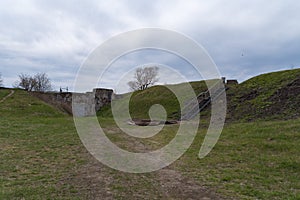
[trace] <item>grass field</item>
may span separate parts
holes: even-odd
[[[10,90],[6,89],[1,89],[0,92],[0,100],[6,96],[10,93]]]
[[[168,176],[164,170],[147,174],[129,174],[113,170],[97,162],[86,152],[77,135],[72,118],[30,96],[26,92],[17,90],[14,95],[0,105],[0,199],[90,199],[94,198],[135,199],[183,199],[189,197],[176,191],[182,189],[183,194],[187,188],[197,195],[198,188],[211,192],[221,199],[300,199],[300,120],[274,121],[261,121],[246,123],[232,123],[226,125],[218,143],[210,154],[202,160],[197,157],[205,132],[205,124],[201,125],[194,143],[184,156],[167,168],[175,173]],[[99,117],[100,122],[110,139],[115,143],[122,147],[133,150],[137,150],[136,146],[141,146],[147,149],[156,149],[167,143],[173,137],[178,125],[165,127],[161,133],[149,139],[135,141],[122,133],[110,118]],[[175,174],[182,178],[175,179]],[[176,180],[180,185],[173,185]],[[186,195],[190,194],[186,190]],[[0,94],[4,93],[1,89]],[[192,183],[193,187],[189,187]]]
[[[199,148],[197,144],[193,145],[183,158],[183,162],[179,162],[181,170],[186,174],[209,186],[218,188],[218,192],[243,199],[253,198],[260,199],[300,199],[300,158],[299,154],[300,146],[300,120],[289,121],[256,122],[231,124],[225,127],[221,137],[214,149],[207,157],[202,160],[195,159]]]

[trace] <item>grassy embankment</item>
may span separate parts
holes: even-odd
[[[89,182],[91,178],[81,171],[91,162],[77,135],[72,118],[61,113],[52,107],[30,96],[26,92],[17,90],[15,94],[0,104],[0,144],[1,148],[0,161],[0,199],[46,199],[55,198],[78,199],[90,197],[97,188],[91,188]],[[215,191],[222,196],[240,199],[300,199],[300,193],[300,144],[300,119],[281,121],[269,120],[244,123],[238,122],[227,124],[216,146],[208,156],[201,160],[197,158],[198,152],[205,133],[206,128],[200,128],[193,144],[186,154],[169,167],[192,179],[198,184]],[[138,194],[142,197],[162,197],[155,174],[127,174],[112,170],[99,164],[103,178],[112,177],[105,185],[105,191],[109,190],[113,198],[129,198]],[[135,149],[131,139],[122,133],[109,117],[103,115],[108,109],[98,119],[113,142],[124,148]],[[159,86],[144,91],[146,98],[137,93],[135,104],[141,108],[132,112],[138,117],[147,117],[147,107],[145,101],[149,102],[149,106],[155,103],[174,105],[167,109],[168,116],[172,117],[177,110],[176,100],[172,103],[166,100],[147,97],[149,90],[156,90]],[[246,82],[237,87],[244,87],[241,93],[249,94],[253,89],[246,92],[245,88],[258,88],[250,85],[258,84],[268,84],[269,90],[260,89],[254,100],[249,100],[255,108],[265,104],[265,100],[277,91],[269,81],[277,81],[267,75],[259,81]],[[162,132],[151,138],[143,140],[137,140],[137,144],[142,144],[149,149],[156,149],[168,143],[172,138],[178,127],[178,125],[165,127]],[[284,87],[289,84],[291,80],[284,81],[285,77],[295,76],[287,70],[278,82],[279,87]],[[231,105],[239,104],[239,109],[244,106],[236,97]],[[6,90],[0,90],[0,98],[5,96],[10,92]],[[76,176],[87,176],[79,180],[84,180],[86,184],[80,183]],[[166,91],[158,91],[157,96],[163,94],[167,97]],[[281,112],[278,116],[284,116],[290,113]],[[194,83],[199,90],[204,89],[198,84]],[[249,116],[240,115],[247,121]],[[292,109],[294,104],[290,104]]]

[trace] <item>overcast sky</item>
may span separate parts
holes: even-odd
[[[184,1],[176,0],[154,0],[150,1],[132,0],[125,1],[119,0],[72,1],[50,0],[39,0],[35,1],[27,0],[1,0],[0,5],[0,70],[5,86],[10,87],[17,79],[19,73],[33,74],[39,72],[47,72],[57,91],[60,86],[72,88],[75,76],[80,66],[92,50],[111,37],[126,31],[147,27],[155,27],[177,31],[191,37],[205,48],[218,67],[222,76],[243,81],[255,75],[267,72],[300,67],[300,1],[296,0],[251,1],[235,0],[226,1],[218,0],[203,1],[195,0]],[[157,52],[146,51],[140,53],[144,56],[129,55],[126,59],[117,62],[127,65],[137,63],[151,63],[151,56],[156,56]],[[193,76],[193,72],[185,69],[190,69],[185,62],[175,58],[168,65],[173,65],[190,74],[190,80],[195,80],[200,77]],[[177,78],[170,75],[168,81],[163,74],[160,79],[160,83],[171,83],[176,82]],[[102,87],[114,87],[104,78]],[[122,70],[116,71],[113,77],[120,77],[124,75]],[[173,57],[162,53],[161,57]],[[132,58],[140,61],[132,63]],[[111,76],[107,76],[107,80],[112,78]]]

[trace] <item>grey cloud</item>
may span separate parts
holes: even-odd
[[[219,67],[221,74],[233,78],[237,78],[241,81],[259,73],[300,66],[300,59],[299,55],[300,49],[300,29],[298,25],[300,17],[300,4],[297,0],[253,1],[225,1],[221,0],[203,1],[192,0],[188,1],[179,0],[175,1],[168,0],[164,1],[109,1],[43,1],[14,1],[0,1],[0,24],[2,28],[0,34],[0,70],[7,86],[12,85],[13,77],[17,78],[18,73],[34,73],[40,71],[47,71],[57,87],[62,84],[71,84],[80,65],[91,51],[104,41],[112,36],[128,30],[146,27],[159,27],[179,31],[195,39],[198,43],[202,44]],[[192,78],[193,73],[185,62],[166,56],[161,56],[160,60],[175,67],[178,71],[185,71]],[[121,60],[119,64],[131,66],[137,63],[147,62],[157,58],[152,52],[147,55],[139,56]],[[105,80],[105,85],[109,86],[108,78],[119,77],[127,70],[119,70]]]

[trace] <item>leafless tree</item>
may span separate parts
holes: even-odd
[[[25,74],[20,74],[19,77],[19,81],[14,85],[16,86],[24,89],[28,91],[32,91],[34,87],[35,83],[34,79],[29,75]]]
[[[36,91],[40,91],[44,92],[49,91],[52,89],[51,82],[46,73],[40,73],[36,74],[33,78],[34,82],[35,82],[34,86],[34,90]]]
[[[16,86],[24,89],[28,91],[39,91],[44,92],[49,91],[52,89],[51,82],[46,73],[39,73],[34,76],[32,76],[25,74],[20,74],[19,76],[19,80],[16,85]]]
[[[156,66],[153,66],[151,67],[137,68],[135,72],[134,79],[136,80],[128,82],[129,87],[133,90],[135,91],[140,90],[144,90],[158,81],[158,69],[160,69]]]
[[[0,87],[3,86],[3,81],[1,73],[0,74]]]

